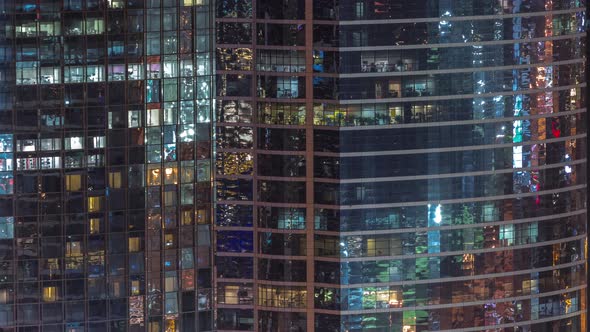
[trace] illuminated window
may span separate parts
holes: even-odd
[[[160,124],[160,110],[158,109],[149,109],[145,112],[147,112],[147,118],[146,116],[147,126],[159,126]]]
[[[224,288],[225,304],[238,304],[238,292],[240,288],[239,286],[233,285],[226,285]]]
[[[129,245],[128,244],[129,252],[136,252],[140,251],[140,238],[138,237],[130,237],[128,241]]]
[[[77,174],[68,174],[70,175],[66,175],[66,190],[69,191],[80,191],[82,187],[81,180],[81,175]]]
[[[170,248],[174,247],[174,234],[165,234],[165,245],[167,249]]]
[[[0,304],[5,304],[9,302],[10,300],[10,294],[11,292],[7,289],[0,289]]]
[[[147,181],[149,186],[154,186],[161,185],[161,172],[159,168],[150,165],[148,169],[147,176]]]
[[[165,280],[165,290],[166,292],[170,292],[177,291],[178,289],[178,281],[177,279],[176,272],[167,272],[167,274]]]
[[[84,82],[85,78],[84,75],[84,67],[78,66],[66,66],[68,67],[64,67],[64,82],[67,83],[79,83]]]
[[[66,257],[75,257],[82,256],[82,250],[81,245],[79,241],[74,241],[70,242],[66,242]]]
[[[0,217],[0,239],[10,239],[14,238],[14,218],[12,217]]]
[[[128,127],[131,128],[137,128],[142,126],[141,117],[141,111],[140,111],[134,110],[136,111],[129,111],[128,114]]]
[[[83,149],[83,138],[81,137],[69,137],[65,138],[65,148],[66,150],[70,150]]]
[[[121,188],[121,173],[117,171],[118,172],[110,172],[109,175],[109,186],[112,188]]]
[[[87,66],[86,69],[86,80],[89,82],[100,82],[104,81],[104,66]]]
[[[101,211],[102,207],[102,196],[95,196],[93,197],[88,197],[88,212],[97,212]]]
[[[196,211],[197,223],[200,224],[209,224],[210,222],[209,214],[209,210],[204,209],[200,209]]]
[[[106,144],[106,140],[105,136],[99,136],[95,137],[92,137],[91,144],[93,145],[90,147],[95,148],[104,148]]]
[[[57,289],[58,288],[54,286],[50,286],[48,287],[44,287],[43,290],[43,301],[46,302],[54,302],[58,300]]]
[[[194,290],[195,286],[194,279],[194,270],[190,269],[188,270],[183,270],[182,273],[182,287],[184,291],[193,290]]]
[[[86,25],[86,33],[89,34],[102,34],[104,31],[104,20],[101,18],[87,18]]]
[[[166,167],[164,170],[165,180],[165,184],[177,184],[178,180],[177,179],[177,168],[175,167]]]
[[[135,296],[136,295],[140,295],[141,291],[140,290],[140,281],[138,280],[132,280],[131,283],[131,295]]]
[[[192,225],[193,223],[193,210],[184,210],[181,212],[182,224],[185,225]]]
[[[125,79],[125,69],[124,65],[109,65],[108,70],[109,81],[121,81]]]
[[[89,230],[90,234],[98,234],[100,231],[100,219],[98,218],[91,218],[89,221]]]
[[[258,304],[262,306],[285,308],[306,308],[307,290],[303,287],[273,286],[261,285],[258,289]]]
[[[40,69],[40,83],[43,84],[53,84],[60,83],[60,72],[61,72],[59,67],[43,67],[41,68]]]
[[[138,80],[143,79],[143,65],[141,64],[129,64],[127,69],[128,77],[129,80]]]

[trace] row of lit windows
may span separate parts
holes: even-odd
[[[108,9],[121,9],[126,8],[130,9],[153,8],[158,8],[162,6],[166,7],[187,6],[209,6],[209,0],[183,0],[178,2],[175,0],[130,0],[126,1],[122,0],[108,0],[104,1],[94,0],[63,0],[63,11],[101,10],[106,3]],[[62,10],[62,1],[58,1],[38,4],[38,2],[29,0],[16,1],[16,11],[27,13],[39,11],[44,12],[56,12]]]
[[[123,81],[148,79],[171,78],[182,76],[183,77],[190,77],[194,74],[192,65],[188,60],[187,63],[180,63],[181,71],[178,67],[179,64],[175,62],[165,62],[162,64],[149,64],[145,66],[142,64],[125,64],[109,65],[107,68],[109,81]],[[62,83],[60,67],[39,67],[39,62],[17,62],[17,85],[56,84]],[[100,65],[92,66],[67,66],[63,67],[63,83],[101,82],[105,81],[105,66]],[[206,73],[204,66],[200,66],[196,73],[199,75]],[[144,68],[147,69],[147,77],[144,77]]]
[[[91,35],[104,33],[105,29],[104,19],[96,17],[87,17],[85,20],[81,18],[67,19],[64,22],[64,35]],[[55,36],[60,35],[60,22],[29,22],[15,27],[16,37]],[[6,29],[10,31],[10,26]]]

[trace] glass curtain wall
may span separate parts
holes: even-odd
[[[222,330],[291,331],[390,331],[410,332],[443,330],[574,331],[585,330],[586,286],[586,162],[585,3],[574,1],[473,1],[469,0],[377,1],[289,0],[279,1],[219,0],[216,5],[216,120],[216,252],[217,328]]]
[[[212,42],[212,6],[207,0],[51,0],[45,1],[12,0],[0,2],[0,328],[4,331],[137,331],[209,331],[213,329],[210,231],[212,187],[211,176]]]

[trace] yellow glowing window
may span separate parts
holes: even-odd
[[[200,209],[196,211],[197,223],[200,224],[209,224],[209,215],[208,210],[202,209]]]
[[[238,298],[239,286],[230,285],[226,285],[225,288],[225,304],[238,304]]]
[[[192,214],[193,216],[192,210],[183,210],[181,216],[182,224],[185,225],[189,225],[193,224]]]
[[[66,190],[69,191],[80,191],[82,186],[81,181],[81,175],[77,174],[68,174],[70,175],[66,175]]]
[[[131,291],[132,295],[140,295],[140,281],[138,280],[132,280],[131,285]]]
[[[154,168],[152,169],[148,169],[147,175],[147,179],[148,185],[152,186],[161,184],[161,173],[159,168]]]
[[[100,196],[96,196],[92,197],[88,197],[88,212],[96,212],[101,211],[102,207],[102,197]]]
[[[178,180],[177,179],[177,168],[175,167],[167,167],[164,169],[165,183],[166,184],[177,184]]]
[[[110,172],[109,175],[109,186],[112,188],[121,188],[121,173],[119,172]]]
[[[44,287],[43,290],[43,301],[46,302],[53,302],[57,301],[58,298],[57,293],[57,287],[53,286],[48,286],[50,287]]]
[[[375,239],[367,239],[367,250],[368,256],[374,256],[375,254]]]
[[[73,257],[82,256],[82,250],[80,242],[76,241],[71,241],[73,242],[67,242],[66,245],[66,257]]]
[[[91,218],[89,221],[89,230],[90,234],[96,234],[100,232],[100,219],[98,218]]]
[[[132,237],[130,238],[129,239],[129,252],[136,252],[140,251],[140,238],[138,237]]]
[[[193,0],[183,0],[183,5],[186,6],[192,6],[193,4]],[[196,0],[198,1],[200,0]]]
[[[165,244],[166,248],[172,247],[174,244],[174,235],[172,234],[166,234],[165,237]]]

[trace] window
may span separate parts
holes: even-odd
[[[161,185],[161,169],[150,165],[148,170],[147,177],[147,181],[149,186],[156,186]]]
[[[37,69],[39,65],[38,62],[16,62],[16,75],[17,73],[16,84],[18,85],[22,84],[23,85],[29,85],[38,84],[38,73]]]
[[[175,239],[174,234],[173,234],[167,233],[169,234],[165,234],[165,247],[166,249],[170,249],[174,248],[174,243]]]
[[[53,157],[41,157],[40,159],[40,163],[41,169],[51,169],[60,168],[61,166],[61,157],[55,156]]]
[[[0,217],[0,239],[13,239],[14,237],[14,217]]]
[[[64,67],[64,83],[80,83],[85,81],[84,74],[84,67],[80,66],[66,66],[68,67]]]
[[[92,234],[98,234],[100,231],[100,225],[101,223],[99,218],[90,218],[89,221],[89,233]]]
[[[284,308],[306,308],[307,290],[303,287],[297,287],[261,285],[258,290],[258,304],[262,306]]]
[[[9,303],[10,300],[11,302],[11,294],[13,293],[11,290],[7,289],[0,289],[0,304],[5,304]]]
[[[58,287],[54,286],[43,287],[43,301],[46,302],[54,302],[58,300],[57,288]]]
[[[81,245],[79,241],[73,241],[69,242],[66,242],[66,257],[77,257],[82,256],[82,254]]]
[[[45,138],[40,140],[40,150],[43,151],[47,151],[60,150],[61,148],[61,139],[59,138]]]
[[[160,110],[158,109],[149,109],[145,112],[147,112],[147,119],[146,117],[147,122],[147,126],[159,126],[160,124]]]
[[[141,294],[141,288],[140,281],[138,280],[132,280],[131,283],[131,295],[135,296]]]
[[[117,171],[118,172],[110,172],[109,175],[109,186],[112,188],[121,188],[121,173]]]
[[[102,207],[102,196],[95,196],[93,197],[88,197],[88,212],[97,212],[101,211]]]
[[[127,73],[128,71],[128,79],[131,80],[139,80],[143,79],[143,66],[140,64],[130,64],[129,63]]]
[[[122,65],[109,65],[108,68],[108,77],[109,81],[120,81],[125,80],[125,66],[121,64]]]
[[[137,128],[142,126],[141,116],[142,111],[137,110],[133,110],[128,112],[128,127],[131,128]]]
[[[177,168],[175,167],[166,167],[164,171],[165,177],[165,184],[177,184],[178,180],[177,179]]]
[[[128,246],[129,252],[139,252],[141,249],[140,238],[138,237],[130,237],[128,241]]]
[[[82,187],[81,180],[81,175],[77,174],[70,174],[66,175],[66,191],[80,191]]]
[[[22,152],[32,152],[36,151],[36,140],[32,139],[27,139],[25,140],[18,140],[17,143],[17,151]]]
[[[68,137],[66,138],[65,139],[65,149],[68,150],[83,149],[83,138],[81,137]]]
[[[39,33],[40,36],[50,36],[59,35],[60,33],[60,23],[59,21],[56,21],[52,22],[40,22],[40,26]]]
[[[101,18],[87,18],[86,27],[86,33],[90,35],[95,34],[100,34],[104,33],[104,20]]]
[[[86,71],[86,77],[88,82],[100,82],[104,81],[104,66],[87,66]]]
[[[90,148],[104,148],[106,140],[104,136],[98,136],[96,137],[91,137],[91,144]]]
[[[40,83],[43,84],[52,84],[61,83],[60,76],[60,68],[58,67],[43,67],[41,68],[40,69],[40,79],[41,77]]]

